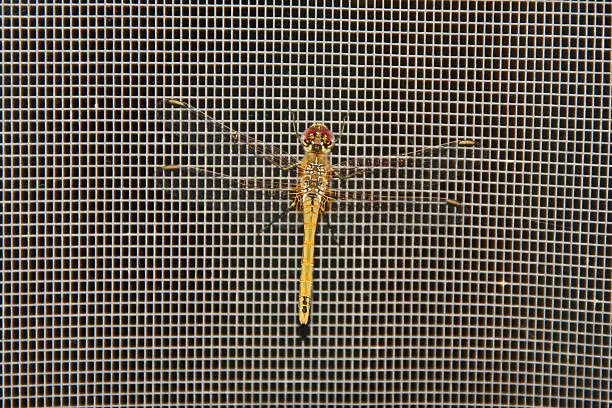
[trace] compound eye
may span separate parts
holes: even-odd
[[[310,129],[305,132],[302,140],[302,144],[305,146],[311,146],[315,139],[316,130]]]
[[[311,145],[314,140],[314,138],[312,135],[312,133],[305,133],[303,138],[302,139],[302,143],[304,146],[308,146]]]
[[[326,147],[328,147],[334,144],[335,139],[332,133],[328,130],[324,130],[323,133],[323,145]]]

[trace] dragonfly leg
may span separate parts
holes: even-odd
[[[336,143],[344,133],[346,129],[348,121],[348,114],[347,114],[343,116],[340,132],[337,134],[336,139]]]
[[[328,216],[325,216],[326,224],[326,225],[329,230],[331,234],[332,241],[336,246],[340,246],[340,245],[335,234],[335,229],[333,225],[331,224]]]
[[[355,172],[344,175],[343,175],[332,168],[332,170],[331,170],[334,177],[341,180],[346,180],[350,179],[359,174],[361,172],[356,170]]]
[[[281,167],[281,170],[286,171],[290,170],[300,165],[301,163],[302,162],[297,162],[285,167]]]
[[[298,138],[302,138],[300,133],[297,129],[297,125],[295,119],[295,114],[294,112],[290,110],[289,112],[291,117],[291,121],[293,130],[295,134]],[[301,162],[297,162],[285,167],[281,167],[281,170],[286,171],[290,170],[300,165]]]
[[[258,231],[258,235],[269,230],[272,226],[273,225],[278,222],[285,217],[286,217],[289,212],[290,211],[294,208],[296,204],[293,200],[281,213],[277,214],[278,215],[264,227]]]
[[[298,138],[301,138],[301,133],[297,130],[297,126],[295,118],[295,114],[294,112],[290,110],[289,113],[290,113],[293,130],[295,134]]]

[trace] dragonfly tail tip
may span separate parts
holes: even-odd
[[[299,330],[300,337],[304,340],[305,339],[308,337],[308,325],[306,324],[301,324]]]

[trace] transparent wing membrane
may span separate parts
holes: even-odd
[[[164,99],[163,103],[170,108],[174,108],[189,112],[193,115],[192,119],[196,119],[204,125],[206,131],[214,134],[218,136],[214,142],[221,143],[232,144],[245,153],[251,154],[255,157],[261,158],[281,169],[289,168],[299,161],[274,145],[262,141],[237,131],[217,120],[202,110],[195,107],[185,102],[175,99]],[[196,149],[202,154],[211,154],[203,150],[205,145],[204,140],[200,137],[196,137],[196,140],[190,140],[191,143],[195,142],[199,143]],[[198,134],[200,129],[197,129]]]
[[[188,198],[194,200],[205,200],[210,199],[210,189],[236,189],[258,193],[267,198],[278,200],[290,200],[292,193],[291,187],[294,183],[287,181],[241,177],[235,177],[203,168],[199,166],[189,165],[166,165],[157,169],[157,176],[163,188],[182,198]]]
[[[462,140],[461,141],[451,142],[438,146],[420,149],[400,155],[389,156],[385,157],[361,157],[341,162],[333,166],[336,176],[341,179],[347,179],[359,176],[373,174],[398,168],[425,167],[440,159],[440,157],[446,155],[451,151],[455,152],[460,148],[469,148],[475,145],[474,141]]]

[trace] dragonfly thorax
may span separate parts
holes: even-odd
[[[322,123],[314,123],[303,133],[302,144],[306,151],[321,151],[328,152],[333,147],[335,139],[331,131]]]
[[[306,157],[301,167],[301,179],[297,189],[296,199],[299,209],[307,202],[312,203],[316,200],[321,206],[322,211],[330,201],[331,197],[329,186],[329,170],[325,162],[319,162],[320,159],[317,153],[311,152]]]

